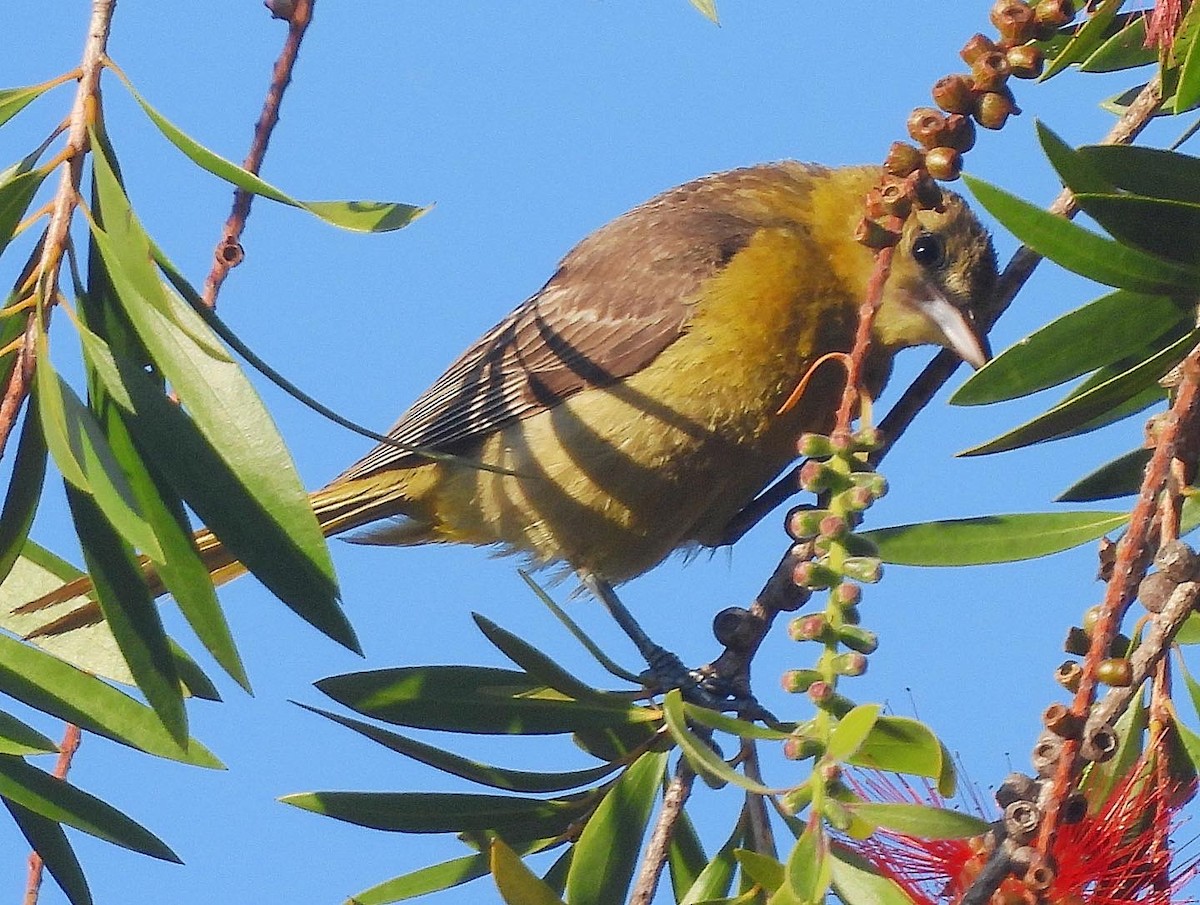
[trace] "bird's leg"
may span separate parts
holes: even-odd
[[[610,583],[582,570],[579,575],[583,584],[605,607],[619,626],[632,641],[649,667],[641,680],[653,691],[659,692],[679,688],[687,701],[718,711],[731,711],[744,718],[773,720],[772,715],[760,706],[749,690],[749,656],[744,656],[741,668],[728,659],[735,646],[726,641],[726,652],[708,666],[698,670],[689,670],[678,656],[652,641],[617,596]],[[755,650],[761,640],[760,634],[753,644]],[[744,629],[735,633],[744,638]]]

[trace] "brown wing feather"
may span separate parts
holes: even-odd
[[[641,370],[686,330],[692,304],[702,283],[726,264],[764,223],[758,211],[745,210],[745,200],[759,183],[780,177],[783,166],[794,179],[810,172],[794,164],[760,166],[707,177],[668,191],[602,227],[571,250],[547,284],[469,348],[401,417],[387,435],[405,445],[452,452],[514,420],[541,412],[586,387],[604,386]],[[381,443],[340,477],[347,480],[418,461],[411,453]]]

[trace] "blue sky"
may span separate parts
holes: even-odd
[[[352,419],[383,430],[466,344],[541,285],[561,255],[588,232],[662,189],[712,171],[787,157],[835,165],[879,161],[936,78],[960,68],[956,49],[987,22],[987,2],[837,4],[725,1],[718,29],[681,0],[530,0],[517,4],[321,1],[262,174],[299,198],[382,198],[437,206],[401,233],[370,237],[342,233],[296,211],[258,202],[245,237],[247,260],[226,283],[218,310],[243,339],[303,388]],[[606,680],[531,596],[508,561],[475,549],[380,550],[333,543],[345,604],[367,651],[362,661],[303,625],[249,578],[221,592],[257,694],[248,697],[226,682],[227,703],[192,706],[193,731],[229,765],[226,772],[205,772],[152,759],[88,737],[70,777],[160,833],[188,864],[161,865],[84,837],[76,839],[99,903],[333,902],[398,873],[466,852],[453,839],[400,837],[336,823],[276,803],[275,796],[313,789],[452,789],[449,781],[288,703],[324,704],[312,681],[353,669],[433,662],[502,663],[468,618],[475,609],[531,640],[599,684]],[[1085,548],[1043,562],[960,571],[893,568],[866,596],[863,618],[883,639],[866,677],[848,683],[847,693],[929,721],[981,786],[1025,766],[1043,706],[1061,697],[1052,679],[1065,629],[1099,598],[1094,551]],[[109,52],[153,105],[209,148],[241,160],[284,29],[251,0],[188,4],[122,3]],[[1139,442],[1140,419],[1047,447],[964,461],[953,453],[1023,420],[1049,398],[982,410],[933,404],[885,463],[893,492],[870,514],[874,526],[942,517],[1043,509],[1074,479]],[[196,284],[202,281],[230,199],[227,186],[196,170],[163,141],[111,78],[105,87],[108,122],[136,209],[153,235]],[[732,550],[669,563],[624,588],[623,596],[653,635],[696,663],[711,657],[710,615],[752,598],[787,544],[777,519],[768,519]],[[1099,138],[1112,122],[1095,104],[1133,81],[1067,74],[1043,86],[1017,85],[1024,114],[1001,133],[983,135],[967,163],[970,172],[1045,204],[1059,187],[1033,140],[1035,116],[1076,144]],[[6,0],[0,86],[28,84],[72,68],[79,58],[89,3]],[[363,453],[368,443],[262,387],[307,484],[317,487]],[[997,350],[1100,291],[1044,266],[992,335]],[[70,87],[49,95],[0,132],[0,166],[25,154],[70,107]],[[810,657],[776,630],[755,665],[759,693],[778,714],[801,716],[805,707],[778,691],[778,674]],[[35,529],[35,539],[78,561],[59,494],[51,491]],[[711,847],[726,830],[737,796],[700,790],[694,803]],[[591,601],[576,598],[569,611],[628,666],[636,659]],[[11,825],[0,823],[0,876],[12,893],[23,883],[24,845]],[[465,752],[527,767],[536,750],[489,739],[453,743]],[[918,350],[902,355],[883,407],[929,357]],[[486,881],[430,901],[498,901]],[[73,341],[63,321],[56,324],[56,362],[69,373]],[[562,745],[556,767],[584,766],[583,756]],[[771,782],[786,785],[793,767],[779,763]],[[995,244],[1005,260],[1015,243],[998,231]],[[51,884],[41,901],[63,901]]]

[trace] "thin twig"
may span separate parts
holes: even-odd
[[[66,146],[60,156],[63,162],[59,184],[52,202],[51,213],[36,269],[37,279],[35,291],[48,310],[57,296],[58,273],[68,239],[72,217],[77,201],[88,144],[88,131],[99,103],[99,84],[116,0],[93,0],[91,16],[83,50],[76,94],[70,115]],[[28,315],[23,344],[0,403],[0,458],[3,453],[21,407],[29,392],[35,365],[34,343],[37,335],[36,309]]]
[[[256,124],[251,146],[242,166],[251,173],[258,175],[274,129],[278,122],[284,92],[290,83],[302,40],[311,21],[315,0],[297,0],[290,9],[288,34],[274,68],[261,113]],[[213,264],[204,285],[203,302],[209,308],[215,307],[219,291],[230,270],[242,261],[244,255],[240,241],[251,209],[253,194],[237,187],[232,208],[215,251]]]
[[[677,823],[683,812],[683,808],[692,791],[696,774],[682,755],[664,794],[664,799],[641,862],[641,866],[628,905],[648,905],[652,900],[668,857],[668,850]]]
[[[73,758],[81,743],[81,729],[76,725],[67,723],[53,774],[57,779],[66,780]],[[32,852],[28,859],[28,870],[26,887],[22,905],[36,905],[38,899],[44,871],[44,861],[37,852]]]

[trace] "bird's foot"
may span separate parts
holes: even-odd
[[[653,693],[662,693],[679,688],[684,699],[690,703],[719,712],[731,712],[742,719],[774,722],[775,718],[757,700],[750,690],[748,674],[733,679],[714,673],[711,665],[697,669],[687,667],[678,656],[656,644],[645,652],[648,668],[640,677],[646,688]]]

